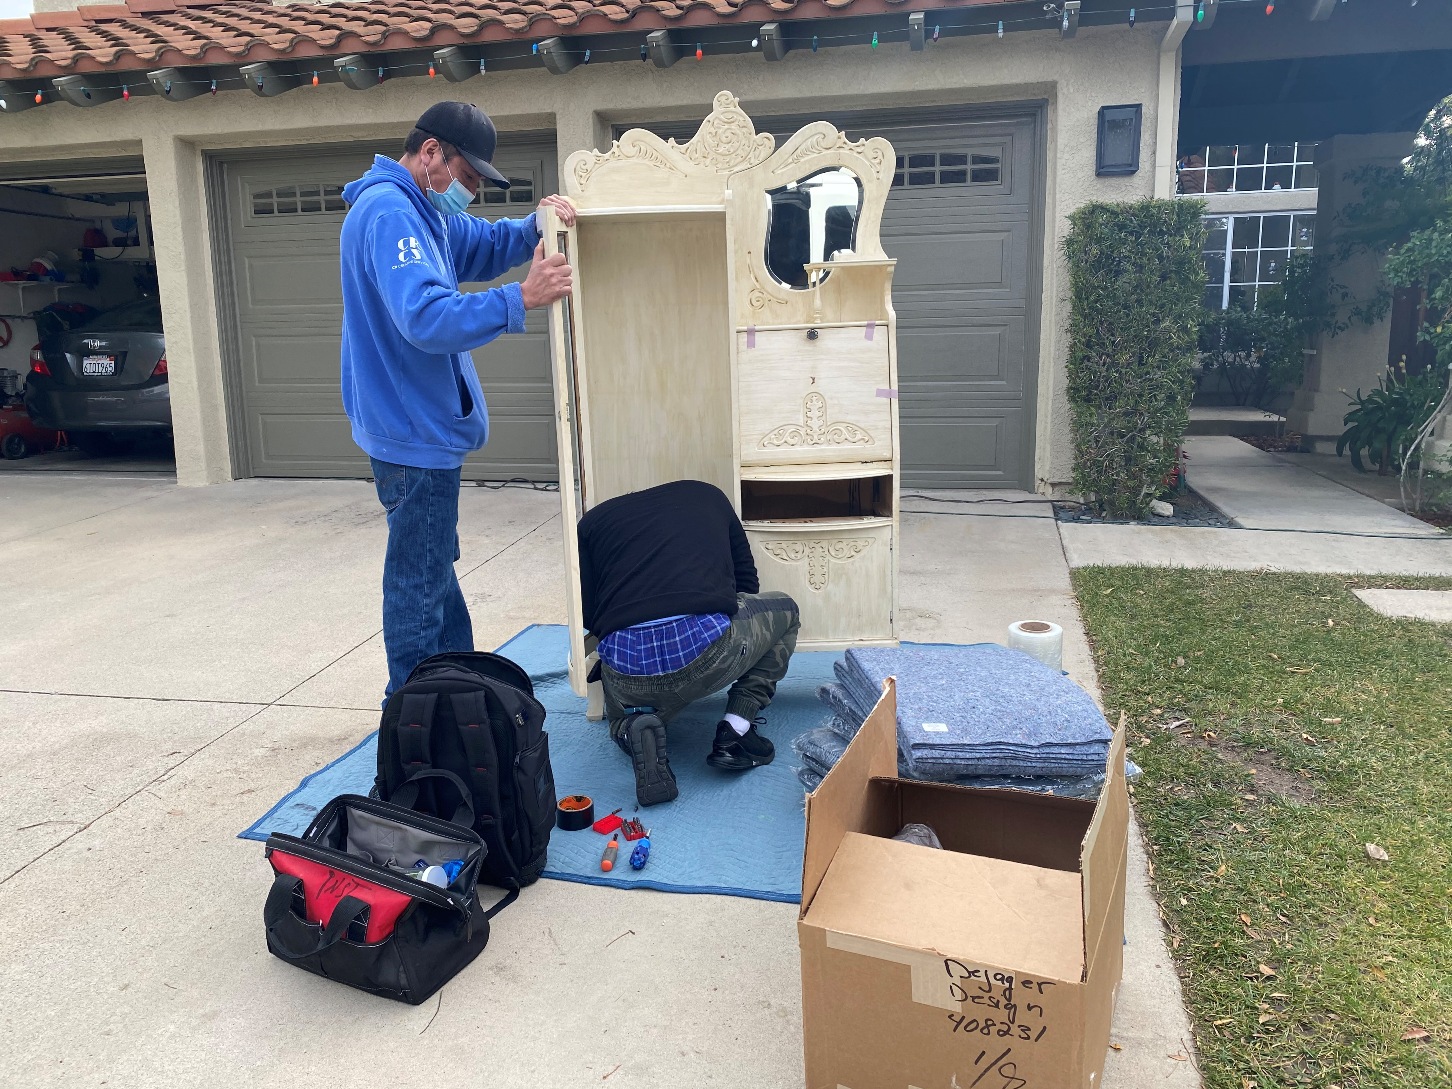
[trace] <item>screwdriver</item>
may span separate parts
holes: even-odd
[[[619,845],[617,832],[613,833],[605,848],[600,864],[601,871],[608,872],[613,870],[618,852]]]
[[[629,862],[632,869],[638,871],[643,869],[648,861],[650,850],[650,830],[647,829],[643,838],[638,841],[630,857]]]

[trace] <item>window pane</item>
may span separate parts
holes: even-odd
[[[968,171],[963,169],[957,170],[942,170],[940,173],[940,184],[966,184],[968,180]]]
[[[931,168],[936,166],[936,154],[913,154],[908,157],[908,164],[909,168]]]
[[[1233,227],[1233,249],[1240,250],[1253,249],[1259,246],[1261,216],[1235,216]]]
[[[322,211],[322,203],[319,198],[311,197],[301,199],[299,209],[301,213],[317,213]]]
[[[1319,177],[1317,168],[1313,165],[1302,164],[1296,168],[1294,188],[1301,189],[1313,189],[1319,186]]]
[[[1207,217],[1205,222],[1208,230],[1205,248],[1206,252],[1215,251],[1223,251],[1226,247],[1230,222],[1228,217]]]
[[[1265,167],[1257,166],[1248,167],[1243,166],[1236,171],[1235,178],[1235,192],[1246,192],[1259,191],[1264,188],[1266,172]]]
[[[973,184],[998,184],[1001,180],[1001,172],[999,167],[974,167],[971,171],[971,179]]]
[[[968,155],[961,153],[955,153],[943,152],[938,155],[940,167],[960,167],[968,165]]]
[[[900,187],[904,185],[904,175],[899,172],[894,175],[892,183],[893,187]]]
[[[1294,245],[1300,249],[1309,249],[1314,246],[1315,236],[1315,218],[1314,214],[1297,215],[1294,219]]]
[[[1206,287],[1202,301],[1205,308],[1215,310],[1223,309],[1223,288],[1221,284],[1217,283]]]
[[[1271,145],[1267,150],[1266,163],[1271,164],[1286,164],[1295,162],[1295,145]]]
[[[1265,248],[1287,248],[1290,244],[1291,216],[1287,215],[1267,215],[1262,218],[1261,246]]]
[[[1204,259],[1207,281],[1218,286],[1223,283],[1226,261],[1224,252],[1206,253]]]
[[[1272,191],[1277,190],[1284,190],[1292,188],[1294,177],[1294,168],[1290,166],[1275,166],[1266,168],[1264,189]]]
[[[972,157],[972,166],[996,166],[1001,164],[1001,158],[997,155],[975,153]]]
[[[1229,306],[1245,309],[1252,308],[1255,300],[1254,287],[1231,286],[1229,293]]]
[[[932,171],[919,172],[909,173],[908,178],[908,182],[910,186],[926,186],[935,184],[936,180],[936,174]]]
[[[1279,282],[1283,277],[1288,254],[1284,251],[1267,250],[1261,252],[1259,274],[1259,280],[1263,283],[1272,283]]]
[[[1254,282],[1258,273],[1258,254],[1253,251],[1237,251],[1232,254],[1231,258],[1230,281],[1234,284],[1241,284],[1249,282]]]
[[[1207,165],[1212,167],[1221,166],[1233,166],[1235,161],[1235,146],[1215,146],[1210,148],[1207,160]]]
[[[1262,164],[1267,161],[1265,157],[1266,145],[1238,145],[1238,162],[1240,166],[1253,166]]]
[[[1231,191],[1234,183],[1234,171],[1228,167],[1217,169],[1211,169],[1207,171],[1207,192],[1226,192]]]

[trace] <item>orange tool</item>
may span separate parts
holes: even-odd
[[[602,871],[607,872],[613,870],[619,847],[618,833],[612,835],[605,848],[600,865]]]

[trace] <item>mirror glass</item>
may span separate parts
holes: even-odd
[[[773,277],[782,285],[802,290],[809,286],[805,265],[830,260],[836,252],[854,249],[857,224],[863,198],[862,184],[853,172],[844,168],[828,168],[766,193],[768,216],[765,262]]]

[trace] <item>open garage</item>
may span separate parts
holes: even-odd
[[[119,158],[78,163],[13,163],[0,172],[0,438],[5,456],[0,468],[16,471],[68,469],[174,472],[168,374],[145,172],[140,159]]]

